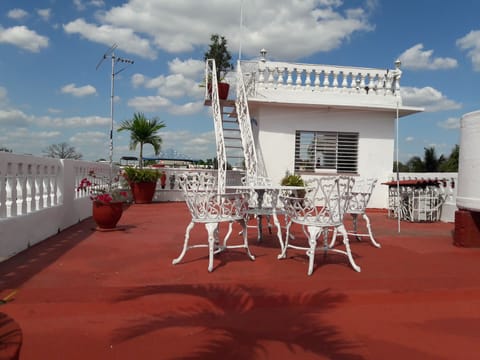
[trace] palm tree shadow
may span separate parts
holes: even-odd
[[[195,296],[204,300],[189,308],[183,308],[174,313],[158,314],[116,330],[112,335],[112,342],[117,344],[155,331],[172,327],[198,327],[206,329],[209,334],[220,334],[192,353],[180,358],[194,360],[214,358],[245,359],[256,358],[259,352],[268,352],[262,344],[268,341],[283,343],[293,356],[298,347],[306,351],[340,360],[356,360],[364,358],[351,352],[355,349],[356,345],[344,339],[336,328],[319,320],[320,315],[344,301],[346,296],[342,294],[333,294],[329,289],[318,291],[289,295],[258,287],[239,285],[195,285],[184,284],[182,285],[169,285],[149,286],[130,289],[114,301],[127,301],[146,296],[153,296],[177,294]]]

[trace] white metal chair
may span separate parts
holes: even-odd
[[[257,240],[258,242],[262,241],[263,222],[263,218],[265,216],[269,234],[272,234],[272,225],[270,219],[274,209],[275,204],[273,202],[276,200],[268,189],[264,189],[255,191],[254,186],[266,186],[264,187],[272,186],[272,183],[270,179],[266,177],[257,176],[257,177],[248,179],[246,178],[242,178],[243,185],[252,187],[249,192],[250,194],[248,215],[255,218],[257,221],[257,226],[248,226],[257,228]]]
[[[312,188],[312,181],[307,188],[307,195],[303,198],[299,197],[283,196],[280,197],[284,205],[287,218],[287,232],[284,245],[282,252],[278,257],[279,259],[286,258],[288,248],[301,250],[305,250],[309,260],[308,275],[312,275],[314,264],[315,254],[317,250],[323,250],[325,255],[328,251],[345,254],[354,270],[360,272],[360,268],[355,262],[351,253],[348,236],[345,228],[343,224],[343,217],[348,205],[350,194],[354,184],[354,180],[352,177],[340,176],[331,176],[327,177],[322,177],[315,180],[316,186]],[[293,223],[301,225],[308,240],[308,247],[295,245],[290,243],[290,228]],[[329,245],[328,234],[330,228],[337,229],[343,236],[343,241],[346,251],[334,248]],[[323,236],[323,246],[317,247],[317,241],[320,236]]]
[[[180,185],[183,190],[186,203],[191,214],[192,218],[186,229],[184,244],[180,255],[171,262],[175,265],[181,261],[189,249],[200,247],[208,247],[209,251],[209,257],[208,270],[210,273],[213,269],[213,261],[214,255],[227,249],[236,248],[244,248],[252,261],[256,258],[251,254],[248,245],[246,219],[248,207],[249,194],[245,192],[227,193],[219,193],[216,189],[215,180],[206,175],[202,176],[198,174],[190,174],[183,176],[180,180]],[[207,244],[199,244],[189,245],[190,232],[196,223],[203,223],[208,233],[208,239]],[[226,245],[232,231],[232,224],[235,220],[242,226],[243,244],[239,245]],[[220,223],[229,223],[229,230],[223,240],[223,244],[220,244],[218,227]]]
[[[366,214],[366,209],[370,200],[372,193],[377,182],[377,179],[371,178],[357,178],[354,185],[346,212],[352,216],[353,226],[353,230],[347,232],[348,235],[353,235],[359,242],[362,237],[369,237],[370,241],[375,247],[380,248],[381,246],[374,238],[371,227],[370,220]],[[359,233],[358,226],[358,214],[363,217],[367,229],[367,233]],[[330,245],[332,248],[335,244],[337,233],[335,229]]]

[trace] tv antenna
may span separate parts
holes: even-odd
[[[119,47],[115,42],[103,55],[97,65],[96,70],[99,68],[105,59],[110,58],[111,60],[111,85],[110,108],[110,118],[111,122],[110,133],[109,161],[110,167],[110,182],[109,186],[111,187],[112,183],[113,171],[113,136],[114,114],[114,92],[115,76],[127,68],[129,65],[134,64],[134,61],[129,59],[119,57],[115,55],[115,50]],[[115,63],[120,63],[124,65],[120,70],[115,70]]]

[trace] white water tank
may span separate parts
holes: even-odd
[[[465,114],[461,119],[460,144],[457,197],[456,202],[458,208],[473,211],[480,211],[480,111],[477,111]]]

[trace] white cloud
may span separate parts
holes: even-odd
[[[31,119],[31,117],[27,115],[23,112],[19,110],[15,109],[11,109],[3,110],[5,109],[0,109],[0,124],[10,126],[24,126],[28,125]]]
[[[146,80],[145,76],[141,74],[137,73],[133,75],[131,79],[132,85],[136,88],[144,84]]]
[[[424,107],[426,112],[432,112],[456,109],[460,109],[462,106],[461,104],[449,99],[439,91],[431,87],[418,88],[414,87],[402,87],[401,92],[402,100],[404,105],[409,106],[413,106]]]
[[[34,122],[38,125],[44,127],[57,127],[68,128],[91,127],[100,126],[105,127],[111,123],[111,119],[109,118],[97,116],[85,116],[65,117],[67,118],[59,117],[54,117],[44,116],[42,117],[35,117]]]
[[[163,97],[159,96],[148,96],[144,97],[134,97],[128,101],[128,106],[133,107],[136,111],[149,112],[154,112],[159,110],[163,108],[166,108],[171,105],[171,102],[167,99]]]
[[[0,86],[0,105],[5,106],[8,102],[8,96],[6,88]]]
[[[183,1],[131,0],[129,2],[112,8],[99,16],[98,20],[117,28],[128,28],[138,34],[145,34],[157,48],[172,53],[186,52],[205,46],[210,42],[208,34],[221,33],[227,38],[230,49],[238,49],[241,41],[243,54],[255,57],[260,49],[268,45],[271,56],[285,60],[295,59],[323,51],[327,51],[337,48],[352,35],[357,32],[373,31],[373,27],[369,22],[367,12],[359,7],[342,10],[344,1],[251,0],[249,6],[244,6],[244,31],[240,34],[239,25],[240,2],[214,0],[206,1]],[[305,36],[306,30],[310,36]]]
[[[414,137],[410,136],[409,136],[405,138],[405,142],[412,142],[416,139]]]
[[[185,77],[181,74],[173,74],[165,76],[163,75],[153,78],[148,78],[141,74],[135,74],[132,78],[132,82],[135,87],[143,86],[148,89],[156,89],[159,95],[170,98],[178,98],[188,96],[196,98],[200,98],[203,94],[204,90],[199,86],[199,82]]]
[[[469,57],[472,62],[475,71],[480,71],[480,30],[476,30],[470,32],[466,35],[456,41],[457,46],[459,46],[461,50],[466,50]]]
[[[432,58],[433,50],[423,50],[423,44],[419,43],[408,49],[400,55],[399,59],[402,63],[402,66],[407,69],[418,70],[422,69],[431,70],[447,69],[454,68],[458,66],[457,60],[452,58],[439,58],[441,57]]]
[[[69,142],[70,141],[76,146],[81,146],[85,148],[91,145],[96,145],[103,144],[107,141],[108,136],[107,132],[93,131],[89,131],[87,132],[79,132],[69,138]]]
[[[5,29],[0,26],[0,43],[7,43],[13,45],[32,52],[39,52],[43,48],[48,47],[49,41],[47,37],[40,35],[24,26],[17,26]]]
[[[45,8],[47,9],[39,9],[38,8],[37,13],[44,21],[48,21],[50,19],[51,15],[51,9]]]
[[[170,60],[168,64],[170,72],[176,74],[181,74],[187,77],[193,78],[197,78],[203,74],[205,70],[205,61],[201,60],[190,59],[183,61],[178,58],[176,58],[171,61]]]
[[[190,115],[195,114],[200,112],[204,109],[204,105],[203,102],[191,102],[181,105],[174,105],[169,108],[169,113],[176,115]]]
[[[161,133],[162,141],[162,149],[166,149],[173,148],[179,152],[192,157],[194,159],[202,159],[213,158],[216,152],[215,147],[215,136],[213,131],[209,131],[200,133],[194,133],[187,130],[180,131],[175,131],[171,132],[167,131]]]
[[[91,85],[87,85],[78,87],[73,83],[65,85],[61,88],[61,92],[66,94],[70,94],[76,97],[82,97],[96,94],[96,88]]]
[[[11,10],[7,13],[7,15],[8,17],[15,20],[20,20],[28,16],[28,12],[22,9],[16,8]]]
[[[460,127],[460,119],[458,118],[452,117],[437,123],[438,126],[445,129],[459,129]]]
[[[85,1],[79,0],[73,0],[73,2],[75,6],[78,11],[82,11],[86,9],[88,7],[86,6],[101,7],[105,5],[103,0],[89,0]]]
[[[103,25],[99,26],[87,23],[84,19],[78,19],[62,26],[66,33],[73,34],[78,34],[86,39],[97,43],[104,44],[109,47],[115,43],[121,44],[121,50],[142,57],[152,59],[156,59],[156,53],[151,47],[148,40],[140,37],[135,34],[133,30],[125,27],[119,27],[108,25]]]

